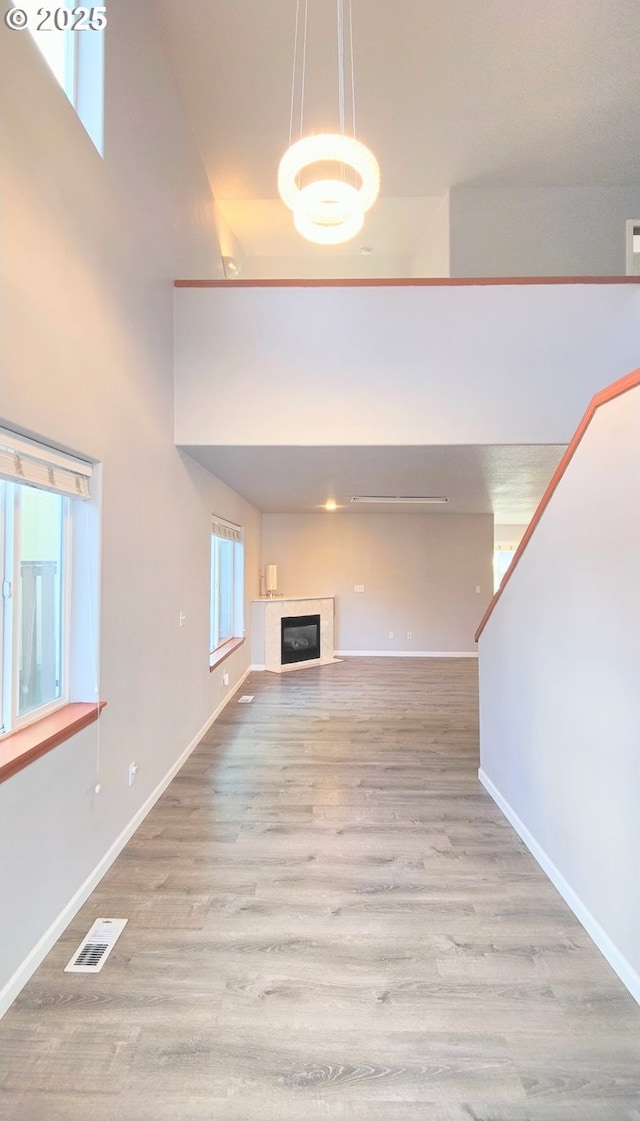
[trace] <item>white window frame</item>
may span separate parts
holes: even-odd
[[[0,737],[13,733],[47,716],[69,703],[69,644],[71,613],[70,599],[72,583],[71,567],[72,545],[72,519],[69,499],[61,496],[62,510],[61,599],[60,622],[60,673],[59,696],[20,716],[19,677],[20,629],[17,623],[16,599],[20,588],[20,559],[21,485],[4,481],[3,487],[5,504],[2,513],[4,580],[11,585],[11,595],[3,597],[2,674],[2,722],[0,726]]]
[[[53,77],[63,90],[99,154],[104,155],[104,49],[107,19],[107,2],[100,6],[92,6],[92,21],[100,24],[93,30],[36,30],[37,11],[44,10],[36,0],[11,0],[13,6],[26,8],[31,36]],[[64,37],[64,74],[61,78],[54,70],[42,47],[43,41],[42,36],[58,34]],[[57,0],[49,7],[53,15],[57,9],[64,8],[73,11],[76,6],[71,0]],[[51,20],[47,20],[47,26],[51,27]]]
[[[85,666],[87,656],[92,665],[97,656],[97,635],[81,635],[82,654],[78,646],[77,621],[91,613],[94,594],[88,580],[76,588],[73,570],[77,535],[82,551],[98,547],[98,537],[92,543],[81,522],[76,523],[82,504],[88,510],[92,503],[91,482],[94,471],[92,464],[66,452],[49,447],[8,429],[0,428],[0,476],[3,502],[0,506],[0,548],[2,608],[0,622],[0,737],[7,736],[37,722],[69,704],[74,688],[86,693]],[[20,555],[22,499],[28,485],[32,489],[60,495],[62,525],[59,622],[55,640],[60,642],[59,657],[58,696],[21,715],[20,711],[20,634],[17,598],[21,591]],[[94,692],[98,697],[97,666],[96,660]]]
[[[64,90],[70,102],[77,111],[78,88],[78,61],[77,38],[78,33],[74,33],[68,30],[64,32],[65,38],[65,61]]]
[[[629,276],[636,276],[640,275],[640,250],[636,248],[640,231],[640,219],[629,219],[626,223],[626,274]]]
[[[498,544],[494,546],[492,567],[493,569],[493,590],[494,594],[498,591],[513,561],[517,546],[512,544]],[[498,558],[499,554],[510,553],[511,558],[505,569],[501,572]]]
[[[214,515],[212,521],[210,548],[210,601],[209,624],[209,652],[211,656],[228,642],[243,636],[244,564],[244,544],[242,527]],[[233,546],[229,595],[230,603],[231,633],[223,636],[219,635],[220,573],[219,557],[221,552],[214,542],[230,540]],[[214,563],[217,555],[218,563]]]

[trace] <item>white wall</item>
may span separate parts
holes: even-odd
[[[336,650],[366,652],[464,652],[477,653],[473,635],[492,594],[493,518],[489,515],[385,514],[264,514],[263,519],[263,561],[278,565],[278,591],[287,596],[336,596]],[[354,585],[364,585],[365,592],[354,592]]]
[[[228,444],[233,445],[566,443],[592,394],[637,364],[640,286],[515,286],[471,287],[338,287],[177,289],[176,294],[176,439],[180,445]]]
[[[625,276],[625,222],[639,211],[640,203],[640,181],[632,186],[602,188],[588,187],[551,187],[509,188],[453,187],[450,193],[450,245],[451,277],[596,276]]]
[[[450,276],[450,231],[449,192],[447,191],[441,198],[437,209],[425,226],[416,230],[411,267],[404,275],[415,277],[424,277],[445,278]],[[403,275],[401,274],[386,274],[390,275]]]
[[[2,274],[3,325],[0,412],[3,421],[100,460],[102,467],[102,596],[100,630],[101,692],[108,705],[100,720],[0,786],[0,893],[3,921],[0,991],[224,699],[221,670],[209,674],[209,530],[212,510],[247,526],[247,601],[256,594],[260,549],[260,517],[254,509],[173,446],[173,276],[180,271],[209,272],[219,256],[208,184],[180,115],[179,104],[155,37],[153,5],[141,0],[110,0],[106,50],[105,157],[102,161],[27,35],[3,33]],[[250,661],[249,642],[224,663],[234,688]],[[134,758],[139,765],[137,782],[129,790],[126,769]],[[178,612],[186,612],[186,626],[178,629]],[[101,794],[92,792],[99,777]]]
[[[479,640],[481,753],[482,774],[490,789],[521,832],[640,1001],[640,878],[637,871],[640,848],[640,574],[640,389],[633,389],[598,410]]]

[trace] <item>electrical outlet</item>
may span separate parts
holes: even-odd
[[[135,761],[130,763],[128,770],[128,785],[132,786],[135,781],[137,775],[138,765]]]
[[[394,633],[395,632],[391,631],[389,633],[389,639],[394,639]]]
[[[477,586],[476,584],[475,589],[476,594],[479,594],[481,590],[481,588],[478,584]]]
[[[180,611],[179,616],[179,626],[180,628],[184,627],[186,620],[186,615],[184,612]]]
[[[409,631],[408,633],[407,631],[407,639],[411,640],[413,637],[413,633]]]
[[[222,681],[224,686],[228,686],[229,684],[229,676],[228,672],[224,672],[223,675]]]

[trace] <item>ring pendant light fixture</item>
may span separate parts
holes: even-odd
[[[295,227],[304,238],[319,244],[340,244],[353,238],[363,226],[365,212],[374,204],[379,192],[380,176],[378,163],[372,152],[355,137],[355,91],[351,0],[337,0],[338,83],[339,133],[322,133],[303,137],[305,80],[307,52],[308,0],[304,0],[304,15],[301,9],[301,0],[297,0],[289,136],[289,147],[282,158],[278,172],[278,189],[283,200],[292,212]],[[351,105],[350,136],[345,131],[345,105],[344,10],[346,2],[348,13],[348,41],[350,65]],[[298,99],[300,139],[293,143],[294,106]],[[301,67],[298,62],[301,22],[303,18]]]

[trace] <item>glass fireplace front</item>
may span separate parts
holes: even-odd
[[[285,665],[320,658],[320,614],[292,617],[285,617],[281,619],[281,664]]]

